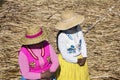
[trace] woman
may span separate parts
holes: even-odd
[[[74,11],[66,10],[68,11],[64,11],[61,16],[62,17],[62,21],[58,22],[56,26],[56,29],[61,30],[58,33],[57,38],[58,48],[61,54],[60,53],[58,58],[59,58],[60,65],[60,69],[59,73],[60,72],[57,76],[57,80],[89,80],[88,68],[86,62],[87,57],[86,44],[79,24],[83,22],[84,18],[82,15],[79,15],[73,12]]]
[[[50,45],[47,40],[46,42],[46,37],[43,32],[42,28],[34,26],[35,27],[29,27],[26,32],[25,36],[21,39],[21,42],[22,46],[19,52],[18,60],[19,64],[22,77],[22,79],[20,80],[53,80],[53,77],[52,77],[56,71],[59,65],[57,56],[51,45]]]

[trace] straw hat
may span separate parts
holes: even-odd
[[[30,27],[26,29],[26,33],[24,37],[22,38],[21,38],[20,42],[22,45],[26,45],[35,44],[47,39],[45,35],[45,32],[44,34],[42,28],[34,26],[35,27]]]
[[[79,24],[83,22],[84,20],[84,16],[80,15],[79,15],[75,13],[71,10],[67,10],[65,11],[61,14],[62,20],[61,21],[57,23],[55,28],[59,30],[66,30],[71,28],[74,27],[74,26]]]

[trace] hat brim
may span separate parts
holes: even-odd
[[[71,28],[75,26],[76,25],[81,24],[84,20],[84,16],[80,15],[76,15],[74,19],[71,20],[66,22],[62,21],[58,23],[57,23],[55,28],[59,30],[66,30]]]
[[[47,38],[45,34],[43,32],[43,34],[35,38],[28,38],[24,37],[20,39],[20,44],[25,45],[30,45],[39,43],[45,40],[47,40]]]

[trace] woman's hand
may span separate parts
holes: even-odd
[[[49,72],[51,71],[47,71],[41,74],[41,76],[42,79],[50,79],[53,74],[54,73]]]
[[[84,66],[87,58],[85,57],[81,58],[79,58],[77,63],[81,66]]]

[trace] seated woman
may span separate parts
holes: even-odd
[[[59,64],[57,56],[55,52],[50,43],[49,44],[47,40],[46,42],[46,37],[43,32],[42,28],[34,26],[35,27],[29,27],[26,32],[25,36],[22,39],[21,37],[21,41],[20,41],[22,45],[20,50],[19,53],[18,60],[19,64],[22,77],[22,79],[20,80],[56,80],[52,77],[54,76],[54,72],[56,72],[56,71],[59,66]]]

